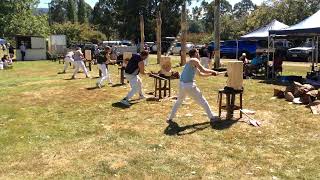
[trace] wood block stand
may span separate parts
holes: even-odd
[[[242,95],[243,97],[243,90],[230,90],[222,89],[218,92],[219,110],[219,117],[221,117],[221,113],[222,109],[226,110],[227,112],[227,114],[226,119],[228,120],[232,119],[234,114],[234,110],[239,110],[243,108]],[[239,93],[239,102],[240,100],[238,107],[236,104],[235,106],[236,95],[238,95]],[[223,95],[225,94],[226,96],[226,102],[224,106],[222,103]],[[240,110],[240,118],[242,118],[242,113]]]
[[[159,99],[161,99],[167,97],[171,97],[171,81],[170,77],[166,78],[161,77],[155,74],[150,74],[150,77],[154,78],[154,83],[155,87],[154,92],[154,96]]]
[[[121,66],[117,68],[119,69],[118,70],[120,78],[120,84],[123,84],[121,85],[125,84],[125,76],[124,75],[125,71],[125,67]]]

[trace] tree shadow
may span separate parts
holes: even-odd
[[[196,132],[201,131],[210,127],[210,122],[197,123],[192,125],[182,126],[181,127],[175,122],[170,122],[164,131],[164,135],[165,134],[169,136],[173,136],[175,135],[180,136],[192,134]],[[189,130],[191,131],[188,131]]]

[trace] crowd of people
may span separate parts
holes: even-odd
[[[1,44],[1,47],[0,48],[2,52],[6,52],[8,53],[3,53],[5,54],[1,57],[0,66],[0,70],[11,68],[13,67],[14,50],[14,47],[9,43],[5,44]]]

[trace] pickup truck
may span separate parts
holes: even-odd
[[[237,48],[238,46],[238,57],[240,57],[242,53],[246,53],[247,57],[250,59],[251,59],[255,56],[257,47],[258,47],[258,43],[255,41],[249,41],[239,40],[237,45],[237,41],[235,40],[227,40],[222,44],[220,54],[221,52],[221,57],[236,58],[237,52]]]
[[[308,41],[303,43],[298,47],[293,48],[289,49],[288,48],[287,55],[287,59],[289,60],[293,60],[304,61],[311,62],[312,60],[312,51],[315,51],[315,48],[312,47],[312,42],[310,41]]]

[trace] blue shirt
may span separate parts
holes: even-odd
[[[194,81],[195,73],[196,72],[196,68],[192,66],[190,62],[186,64],[182,73],[180,77],[180,82],[186,83],[190,83]]]

